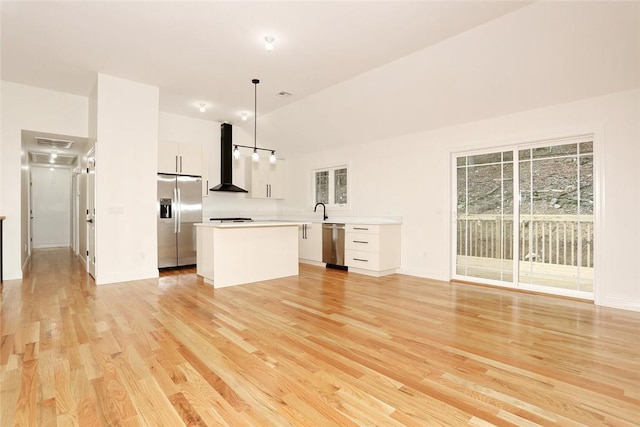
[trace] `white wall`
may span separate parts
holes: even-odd
[[[599,195],[602,199],[604,226],[598,253],[602,255],[597,266],[596,304],[640,310],[640,276],[637,265],[640,258],[640,230],[637,219],[640,208],[640,170],[636,167],[640,160],[640,89],[589,99],[451,127],[322,152],[291,159],[289,196],[281,211],[282,216],[311,211],[311,170],[318,165],[348,163],[351,192],[350,210],[346,212],[328,210],[329,215],[403,216],[401,272],[449,281],[451,212],[450,205],[451,184],[450,157],[452,152],[536,141],[541,139],[595,132],[602,152],[604,189]]]
[[[159,140],[203,145],[205,160],[208,164],[208,171],[203,172],[203,180],[209,180],[209,188],[220,183],[220,123],[197,119],[161,112],[159,119]],[[248,198],[245,194],[211,192],[203,198],[203,221],[213,217],[235,217],[239,216],[257,218],[274,218],[277,214],[277,208],[279,201]],[[233,180],[235,185],[246,188],[244,167],[246,162],[241,158],[233,161]],[[247,134],[244,130],[237,126],[233,126],[233,141],[238,144],[253,146],[252,136]],[[251,154],[251,150],[242,150],[243,157]]]
[[[4,280],[18,279],[22,277],[21,260],[26,258],[26,241],[21,241],[22,220],[21,215],[21,133],[22,129],[67,135],[87,137],[87,98],[18,84],[10,82],[0,81],[0,101],[2,108],[0,131],[2,156],[1,161],[0,213],[8,218],[4,221]]]
[[[96,283],[101,284],[157,277],[156,186],[159,92],[159,88],[99,74],[97,84],[96,197]]]
[[[451,38],[345,81],[279,109],[259,119],[260,134],[287,155],[330,149],[460,124],[607,94],[637,87],[640,74],[640,2],[587,1],[538,1]],[[333,62],[329,67],[340,66]]]
[[[71,170],[67,168],[55,168],[31,166],[31,193],[33,217],[32,224],[33,248],[66,247],[71,247]]]

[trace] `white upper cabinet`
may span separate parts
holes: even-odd
[[[249,196],[252,198],[273,199],[283,199],[285,196],[285,162],[279,159],[276,163],[270,163],[268,159],[262,158],[257,162],[253,162],[249,156],[246,160],[246,183],[248,183]]]
[[[209,189],[211,184],[216,185],[211,182],[210,174],[209,161],[208,162],[209,156],[209,151],[206,146],[202,146],[202,169],[201,173],[202,179],[202,197],[208,197],[210,192]]]
[[[203,159],[202,150],[202,146],[198,144],[191,144],[161,141],[158,148],[158,172],[163,173],[202,176],[202,165]]]

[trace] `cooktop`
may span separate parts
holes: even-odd
[[[226,218],[210,218],[210,221],[231,222],[250,222],[254,221],[250,218],[234,217],[228,217]]]

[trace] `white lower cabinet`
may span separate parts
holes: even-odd
[[[401,242],[400,224],[346,224],[345,237],[345,264],[349,267],[349,271],[375,276],[381,276],[395,273],[400,266]]]
[[[322,262],[322,223],[312,223],[310,224],[305,224],[299,227],[299,257],[300,261],[314,264]]]

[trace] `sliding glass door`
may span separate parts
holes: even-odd
[[[485,153],[461,153],[454,156],[456,188],[455,205],[456,217],[454,245],[455,255],[454,278],[589,298],[593,297],[594,248],[594,166],[592,138],[582,138],[577,140],[541,144]]]
[[[520,236],[520,283],[589,292],[593,292],[593,209],[594,205],[593,180],[593,142],[582,142],[519,150]]]
[[[513,280],[513,151],[491,153],[456,157],[457,186],[456,275],[467,276],[509,282]]]

